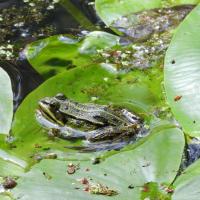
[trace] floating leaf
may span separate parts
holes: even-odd
[[[172,197],[172,200],[197,200],[199,199],[200,187],[199,188],[200,180],[200,160],[199,160],[193,164],[184,171],[177,179],[174,183],[175,191]]]
[[[184,129],[184,131],[188,133],[192,136],[200,136],[200,94],[199,90],[200,86],[200,59],[199,61],[200,53],[200,43],[198,42],[200,37],[200,21],[198,20],[200,17],[200,6],[197,6],[192,12],[184,21],[179,28],[172,41],[166,55],[165,64],[165,88],[168,101],[176,118]]]
[[[168,186],[173,180],[178,170],[181,161],[184,144],[184,137],[180,130],[175,128],[173,128],[155,133],[137,147],[114,155],[107,158],[99,164],[94,165],[89,161],[75,162],[77,161],[67,161],[69,162],[47,160],[43,161],[39,164],[35,165],[28,173],[18,180],[18,186],[12,191],[15,198],[20,197],[21,200],[44,199],[52,200],[60,198],[61,199],[86,200],[103,199],[127,200],[134,199],[140,199],[145,183],[153,182],[159,185],[164,183]],[[113,190],[113,196],[99,195],[98,189],[92,192],[98,194],[90,194],[87,190],[87,184],[88,182],[97,186],[100,184],[105,187],[108,186],[107,190]],[[79,165],[79,167],[74,174],[67,174],[67,165]],[[147,195],[150,191],[146,191]]]
[[[148,120],[151,118],[151,112],[157,107],[162,106],[163,98],[160,82],[162,81],[162,69],[154,68],[144,71],[135,71],[128,74],[119,75],[110,73],[110,72],[98,65],[91,65],[93,66],[82,67],[78,67],[67,72],[58,75],[46,81],[26,98],[18,109],[15,116],[13,124],[12,132],[16,140],[14,143],[18,147],[9,152],[19,156],[23,159],[27,160],[32,155],[38,151],[42,151],[43,148],[48,148],[55,149],[66,152],[68,150],[64,147],[72,145],[75,146],[81,146],[81,141],[73,142],[56,139],[55,141],[49,140],[47,132],[39,125],[35,118],[35,113],[38,106],[38,100],[47,96],[54,96],[58,93],[62,92],[69,98],[79,102],[91,102],[95,97],[96,103],[105,104],[113,103],[129,109],[136,112],[144,117]],[[42,149],[35,148],[35,146],[41,145]],[[119,93],[115,91],[121,91]]]
[[[7,161],[0,159],[0,177],[13,176],[19,176],[23,174],[24,173],[24,169],[18,165],[15,164],[9,161]]]
[[[11,82],[9,77],[7,73],[1,68],[0,69],[0,134],[8,134],[10,130],[13,114],[13,95],[12,91]]]

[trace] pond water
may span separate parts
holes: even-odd
[[[36,1],[32,0],[28,1],[16,0],[1,0],[0,3],[0,53],[0,66],[6,70],[10,77],[11,77],[14,95],[14,109],[16,110],[18,106],[25,96],[43,82],[43,78],[33,69],[23,55],[23,49],[28,43],[53,35],[66,33],[76,35],[82,34],[81,31],[92,30],[92,27],[98,27],[103,24],[96,15],[92,5],[89,4],[93,1],[72,0],[66,6],[53,1]],[[76,15],[84,15],[85,17],[82,22],[77,20]],[[72,9],[77,12],[72,15],[71,11]],[[89,24],[91,27],[86,26]],[[66,8],[68,6],[68,11]],[[86,27],[84,27],[84,22]]]

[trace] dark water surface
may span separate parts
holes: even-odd
[[[87,27],[83,27],[83,24],[80,24],[76,18],[70,14],[70,9],[67,10],[66,7],[69,3],[71,9],[72,8],[76,10],[85,16],[91,23],[96,24],[101,23],[95,13],[93,6],[87,4],[92,1],[86,0],[69,0],[65,7],[58,3],[52,5],[52,1],[47,0],[42,2],[30,0],[28,4],[21,0],[0,0],[0,45],[6,53],[0,53],[0,67],[7,71],[11,79],[14,95],[14,109],[16,110],[18,106],[25,97],[30,92],[40,85],[43,81],[42,77],[33,69],[21,53],[20,53],[27,44],[36,40],[57,34],[62,34],[66,33],[73,34],[80,34],[82,30],[87,30]],[[34,5],[30,6],[30,2],[39,2]],[[36,9],[35,13],[33,10]]]

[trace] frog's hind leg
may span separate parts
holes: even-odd
[[[103,141],[97,142],[92,143],[88,141],[84,141],[84,148],[79,152],[86,152],[103,151],[115,150],[119,150],[121,149],[125,146],[131,142],[127,140],[120,140],[116,141],[108,140],[107,141]]]
[[[136,141],[136,139],[134,135],[133,137],[129,138],[128,137],[123,139],[110,140],[94,142],[90,142],[87,140],[83,141],[83,145],[81,146],[66,146],[65,148],[76,150],[77,150],[81,153],[94,152],[102,151],[119,150],[126,146],[127,145],[135,141]]]

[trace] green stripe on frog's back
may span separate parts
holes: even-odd
[[[109,111],[106,106],[94,104],[85,104],[74,102],[70,100],[65,100],[65,102],[60,106],[59,111],[65,114],[76,118],[79,119],[85,120],[98,125],[110,124],[111,125],[118,125],[125,124],[128,122],[124,120],[117,116],[112,114],[113,113]]]

